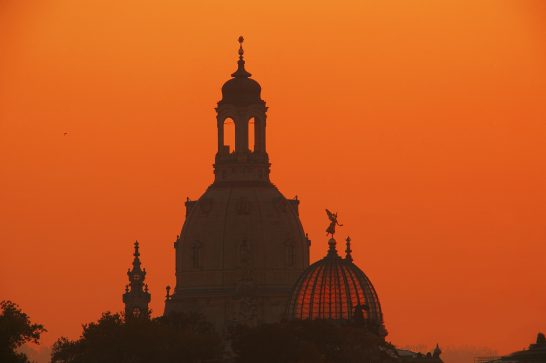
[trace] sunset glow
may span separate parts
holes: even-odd
[[[153,315],[163,314],[165,286],[174,284],[174,242],[184,220],[185,197],[198,198],[212,181],[217,130],[214,109],[220,97],[220,87],[237,67],[237,36],[244,34],[246,68],[260,84],[268,109],[268,151],[271,162],[271,179],[288,197],[299,196],[301,220],[311,240],[311,262],[323,257],[328,249],[324,208],[336,209],[344,226],[339,229],[340,237],[351,236],[353,255],[378,290],[389,340],[400,345],[481,346],[507,353],[525,346],[546,326],[546,280],[543,273],[546,250],[546,7],[541,0],[346,1],[320,2],[130,1],[82,0],[30,1],[7,0],[0,3],[0,301],[10,298],[49,330],[42,341],[49,345],[61,336],[77,337],[82,323],[96,319],[104,310],[120,311],[134,241],[138,239],[151,293]]]

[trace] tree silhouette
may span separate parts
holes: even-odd
[[[244,327],[236,327],[231,331],[232,346],[236,363],[252,363],[256,362],[267,363],[361,363],[386,363],[395,362],[397,358],[393,347],[369,329],[361,324],[349,323],[340,324],[325,320],[304,320],[261,325],[252,328]]]
[[[18,305],[10,301],[2,301],[0,304],[1,315],[0,313],[0,362],[5,363],[25,363],[29,361],[24,353],[17,352],[17,349],[27,342],[33,342],[38,343],[41,333],[46,331],[43,325],[32,323],[27,315],[20,309]]]
[[[106,312],[98,321],[84,325],[81,337],[76,340],[61,338],[54,344],[52,352],[52,363],[80,363],[103,362],[134,363],[163,363],[186,362],[190,363],[213,362],[219,360],[223,351],[222,341],[212,326],[199,315],[191,314],[172,314],[168,316],[151,319],[143,318],[139,319],[133,318],[125,320],[122,315]]]

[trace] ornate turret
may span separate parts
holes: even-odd
[[[147,317],[149,316],[149,310],[148,305],[151,299],[151,296],[148,290],[148,286],[144,282],[146,274],[146,270],[141,268],[139,245],[138,240],[134,244],[134,257],[132,269],[129,269],[127,273],[129,279],[129,283],[126,287],[123,296],[123,302],[125,305],[125,313],[126,319],[132,318]]]
[[[247,182],[255,183],[269,183],[269,159],[266,150],[266,115],[267,107],[261,97],[261,87],[258,82],[250,78],[251,74],[245,69],[244,51],[242,46],[244,39],[241,35],[239,39],[239,57],[237,70],[231,74],[232,78],[222,86],[222,98],[218,103],[217,109],[218,148],[215,160],[215,183],[219,184]],[[234,140],[227,140],[226,125],[236,128]]]

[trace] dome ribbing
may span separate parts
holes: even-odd
[[[383,318],[380,303],[376,292],[371,282],[361,269],[353,263],[350,253],[350,245],[347,249],[347,255],[344,259],[338,255],[335,245],[336,241],[332,238],[329,242],[330,247],[327,256],[311,265],[305,270],[296,283],[291,294],[286,311],[286,319],[319,319],[342,320],[363,320],[379,327],[383,327]]]

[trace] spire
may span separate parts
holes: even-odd
[[[139,243],[137,239],[134,244],[134,252],[133,256],[138,258],[140,256],[139,249]]]
[[[346,251],[345,249],[346,254],[345,259],[349,261],[350,262],[354,261],[353,260],[351,253],[352,252],[351,247],[351,238],[348,236],[346,239]]]
[[[244,40],[243,36],[239,36],[238,41],[240,45],[238,53],[239,55],[239,59],[242,60],[243,60],[244,50],[242,46]]]
[[[230,75],[235,78],[248,78],[252,75],[250,73],[246,71],[244,67],[245,63],[243,56],[244,54],[243,44],[244,40],[243,35],[238,38],[239,45],[240,44],[238,52],[239,56],[238,64],[238,68],[236,72]]]
[[[140,254],[139,249],[139,242],[135,240],[134,247],[134,254],[133,252],[134,259],[132,264],[133,268],[128,270],[127,275],[128,275],[129,283],[125,288],[125,292],[123,295],[123,301],[125,305],[125,318],[148,317],[149,313],[148,305],[151,299],[151,297],[148,286],[145,282],[146,270],[141,268],[141,263],[139,258]]]
[[[140,265],[141,267],[141,263],[139,257],[140,256],[139,249],[139,242],[137,241],[135,241],[134,246],[134,252],[133,257],[134,255],[133,266],[133,271],[139,271],[141,270]]]

